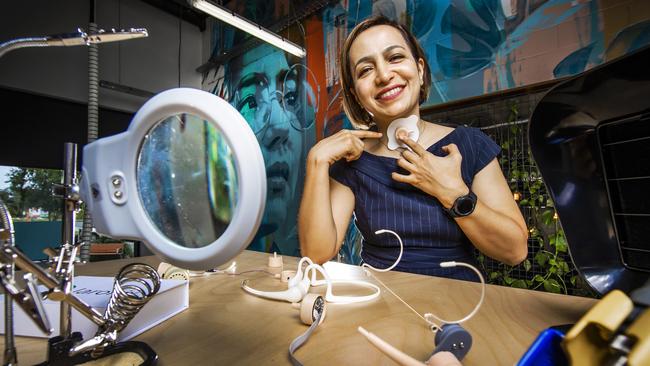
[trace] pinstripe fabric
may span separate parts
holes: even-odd
[[[475,263],[471,244],[454,220],[448,217],[437,199],[410,185],[397,182],[390,177],[393,171],[407,173],[397,165],[396,159],[378,156],[364,152],[358,160],[352,162],[338,161],[330,167],[330,177],[351,188],[355,196],[355,211],[356,223],[363,237],[362,258],[365,262],[378,268],[384,268],[392,264],[399,253],[399,243],[395,237],[389,234],[374,235],[378,229],[389,229],[399,234],[403,241],[405,248],[402,259],[396,270],[415,273],[477,281],[472,272],[462,268],[452,268],[444,269],[437,266],[438,262],[454,260]],[[467,185],[471,186],[474,176],[500,153],[500,147],[478,129],[459,126],[426,150],[438,156],[446,156],[441,147],[454,142],[463,156],[461,167],[462,178]]]

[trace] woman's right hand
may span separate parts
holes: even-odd
[[[348,162],[358,159],[361,155],[364,149],[364,144],[363,139],[368,138],[381,138],[382,134],[378,132],[361,130],[350,130],[344,129],[320,141],[311,148],[308,156],[308,160],[312,160],[317,163],[326,162],[330,165],[343,158]]]

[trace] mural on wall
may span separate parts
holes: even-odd
[[[639,0],[440,0],[435,1],[417,0],[344,0],[323,12],[327,77],[327,88],[335,88],[337,82],[336,69],[336,57],[347,34],[360,21],[372,15],[381,14],[407,25],[417,37],[426,53],[434,81],[429,99],[425,105],[433,105],[576,74],[615,57],[625,54],[650,43],[650,2]]]
[[[304,177],[305,157],[315,140],[315,118],[320,97],[317,89],[311,87],[316,77],[307,65],[279,49],[265,43],[258,43],[245,52],[230,58],[222,65],[210,72],[204,83],[205,88],[225,99],[241,113],[257,137],[264,157],[267,175],[267,202],[261,226],[249,249],[299,256],[296,221]],[[246,34],[228,28],[218,35],[222,37],[215,47],[223,46],[226,50],[251,40]],[[244,13],[253,12],[248,19],[262,19],[260,23],[269,23],[265,16],[275,14],[271,3],[266,3],[264,8],[245,8]]]
[[[269,182],[267,207],[262,226],[251,249],[299,255],[296,227],[296,218],[303,182],[305,156],[316,140],[350,126],[341,108],[338,69],[338,54],[347,35],[354,26],[367,17],[380,13],[411,28],[425,50],[434,79],[429,98],[424,107],[573,75],[644,46],[650,44],[650,1],[640,0],[341,0],[294,24],[292,41],[306,46],[307,59],[298,60],[272,46],[260,44],[234,57],[230,56],[205,76],[204,88],[226,99],[241,112],[255,132],[264,154]],[[306,1],[275,0],[271,2],[229,1],[226,6],[266,27],[277,24],[300,8]],[[218,26],[213,37],[213,56],[237,47],[250,38],[225,26]]]

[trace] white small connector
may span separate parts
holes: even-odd
[[[454,261],[449,261],[447,262],[442,262],[440,263],[440,267],[445,268],[456,267],[457,265],[458,264]]]
[[[278,256],[276,252],[274,252],[272,256],[269,256],[268,261],[268,267],[273,268],[282,268],[283,266],[283,261],[282,256]]]

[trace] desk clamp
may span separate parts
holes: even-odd
[[[63,243],[58,251],[51,249],[47,253],[54,256],[52,273],[46,271],[31,260],[15,246],[13,224],[9,210],[0,199],[0,283],[4,289],[5,297],[5,348],[3,365],[17,365],[17,355],[14,343],[13,320],[13,302],[15,301],[44,333],[51,334],[53,330],[44,308],[42,298],[37,286],[37,280],[48,289],[45,296],[50,300],[61,302],[60,335],[49,340],[48,359],[43,365],[67,365],[83,363],[99,357],[103,357],[122,352],[136,352],[146,361],[142,365],[154,365],[158,357],[151,348],[142,342],[130,342],[116,343],[118,334],[150,299],[157,293],[160,287],[160,278],[155,269],[145,264],[131,264],[126,266],[118,273],[106,311],[102,314],[84,302],[72,293],[75,260],[80,245],[74,243],[74,215],[80,204],[76,175],[76,145],[68,142],[65,146],[65,155],[64,184],[55,190],[64,198]],[[94,337],[82,343],[81,332],[71,333],[71,307],[98,325],[98,331]],[[15,280],[15,268],[17,264],[24,272],[24,285]]]

